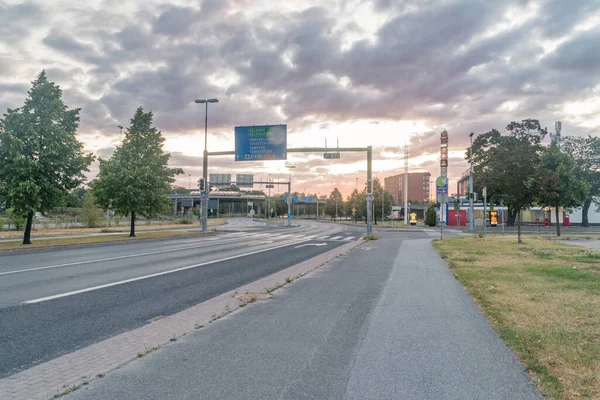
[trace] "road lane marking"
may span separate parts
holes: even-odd
[[[336,236],[329,238],[332,240],[338,240],[344,237],[342,236]]]
[[[355,236],[348,236],[350,237],[346,237],[342,240],[346,241],[349,241],[355,238],[353,237]]]
[[[93,263],[131,258],[177,251],[183,250],[200,248],[213,246],[217,244],[211,244],[204,246],[188,246],[165,250],[133,254],[122,256],[111,257],[100,259],[89,260],[46,266],[17,270],[0,272],[0,276],[7,275],[51,269]],[[222,241],[222,243],[228,243],[235,242],[237,239],[231,239],[226,241]]]
[[[318,246],[316,247],[324,246],[327,244],[325,243],[310,243],[308,244],[304,244],[294,247],[295,248],[299,248],[307,246]]]
[[[306,240],[296,241],[296,242],[254,251],[242,254],[197,264],[178,268],[171,270],[156,273],[143,276],[96,286],[77,290],[60,294],[45,297],[21,302],[22,305],[27,304],[32,304],[51,300],[88,292],[138,281],[151,278],[178,272],[216,263],[227,261],[256,254],[302,243],[308,241]]]
[[[331,237],[329,236],[320,236],[322,237],[318,237],[318,239],[325,240],[325,239],[329,239]]]

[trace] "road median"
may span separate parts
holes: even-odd
[[[498,237],[490,238],[462,237],[434,241],[434,245],[440,255],[447,263],[455,276],[471,294],[491,323],[507,343],[518,355],[543,394],[549,398],[600,398],[600,252],[545,239],[525,238],[523,244],[519,245],[515,237]]]

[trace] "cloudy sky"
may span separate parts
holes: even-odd
[[[380,178],[402,172],[405,143],[410,147],[410,169],[439,175],[439,133],[445,129],[449,132],[451,185],[468,166],[463,158],[470,132],[482,133],[494,128],[502,131],[510,121],[535,117],[551,130],[556,120],[563,121],[563,135],[600,135],[600,0],[196,0],[51,0],[27,2],[0,0],[0,111],[21,106],[31,82],[42,69],[63,88],[66,105],[82,108],[79,136],[88,150],[107,158],[120,140],[118,125],[127,125],[138,105],[155,113],[155,126],[163,132],[172,163],[185,169],[177,183],[186,187],[201,176],[205,107],[194,103],[195,98],[218,97],[219,103],[209,105],[209,151],[234,150],[233,127],[243,125],[288,124],[288,147],[328,146],[374,146],[374,175]],[[322,154],[290,154],[288,163],[294,164],[294,187],[301,191],[328,193],[337,185],[345,195],[366,180],[366,155],[343,153],[340,160],[323,160]],[[285,162],[234,162],[232,156],[209,159],[210,173],[255,173],[255,179],[286,179]]]

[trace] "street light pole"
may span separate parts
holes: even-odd
[[[291,170],[296,167],[293,165],[288,165],[286,166],[289,170],[289,174],[288,193],[288,226],[291,226],[291,220],[290,216],[291,212],[291,205],[292,201],[291,190]]]
[[[472,131],[469,135],[470,139],[470,177],[469,181],[470,189],[469,187],[470,205],[469,231],[474,231],[474,206],[473,183],[473,171],[472,148],[472,144],[473,140],[472,138],[474,134]]]
[[[268,174],[268,210],[267,210],[269,220],[271,217],[271,182],[271,174]]]
[[[201,192],[201,221],[202,231],[205,232],[207,231],[207,219],[208,197],[207,189],[208,183],[208,162],[207,139],[207,125],[208,103],[217,103],[219,99],[214,98],[210,99],[196,99],[194,102],[200,104],[205,103],[205,138],[203,157],[203,177],[205,184],[205,191],[203,195]]]

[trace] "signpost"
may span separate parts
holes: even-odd
[[[340,159],[340,153],[324,153],[324,159]]]
[[[253,161],[276,160],[287,160],[287,125],[265,125],[263,126],[245,126],[235,127],[235,161]]]
[[[239,187],[252,187],[254,186],[253,175],[254,174],[236,174],[236,185]]]

